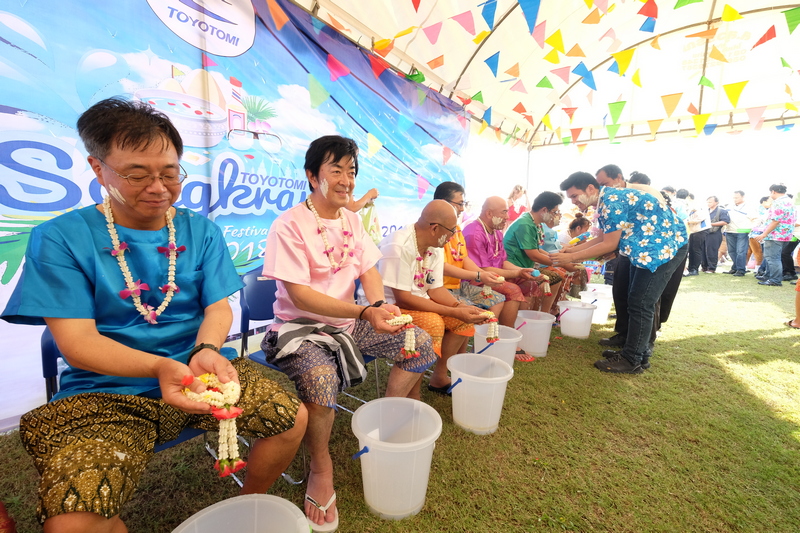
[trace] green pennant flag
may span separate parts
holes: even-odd
[[[698,3],[704,1],[702,0],[678,0],[678,1],[673,9],[677,9],[694,3]]]
[[[422,89],[418,88],[417,87],[418,102],[418,106],[422,106],[426,99],[427,98],[426,91]]]
[[[311,109],[316,109],[329,98],[330,95],[322,85],[313,75],[309,74],[308,77]]]
[[[542,78],[542,79],[536,86],[536,87],[543,88],[548,88],[552,89],[554,88],[552,84],[546,76]]]
[[[788,69],[793,70],[791,66],[788,63],[782,56],[781,58],[781,62],[783,67],[790,68]]]
[[[412,74],[408,74],[407,73],[406,78],[417,83],[423,83],[426,79],[423,73],[418,71],[416,71]]]
[[[562,138],[562,142],[564,146],[568,146],[569,145],[571,141],[571,137],[567,136]]]
[[[610,103],[608,105],[612,120],[613,124],[616,124],[627,101],[625,101]]]
[[[508,143],[512,136],[511,134],[508,134],[505,138],[502,144],[504,145]]]
[[[715,87],[713,83],[707,78],[705,76],[701,76],[701,78],[699,82],[699,85],[710,87],[711,89],[715,89]]]
[[[612,124],[614,125],[607,125],[606,127],[608,134],[609,138],[609,142],[612,143],[614,142],[614,139],[621,125],[617,124]]]
[[[800,23],[800,6],[783,12],[786,18],[788,28],[790,35]]]
[[[484,102],[481,90],[479,92],[474,95],[473,95],[471,99],[474,101],[478,101],[479,102],[484,103]]]

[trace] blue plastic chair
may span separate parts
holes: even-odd
[[[50,402],[59,389],[58,359],[63,357],[60,352],[49,328],[45,328],[40,340],[43,375],[46,386],[46,401]],[[154,452],[157,453],[193,438],[205,434],[205,430],[187,427],[180,434],[176,439],[154,446]],[[214,459],[218,459],[216,452],[207,441],[203,443],[206,450]],[[231,474],[231,476],[237,484],[241,487],[243,483],[236,474]]]
[[[277,297],[276,293],[277,287],[276,281],[261,276],[261,267],[246,273],[241,277],[244,285],[240,292],[241,319],[240,328],[242,340],[241,355],[247,356],[253,361],[280,372],[278,367],[267,362],[264,352],[260,348],[249,353],[248,340],[251,333],[250,324],[252,320],[259,321],[274,320],[273,305]],[[378,367],[373,365],[375,369],[376,391],[377,396],[381,397]],[[346,392],[342,392],[342,394],[363,404],[367,401]],[[338,403],[336,407],[352,414],[354,411]],[[376,359],[374,357],[364,356],[365,365]]]

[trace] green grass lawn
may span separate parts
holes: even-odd
[[[501,532],[546,530],[557,531],[666,532],[707,531],[800,532],[800,333],[782,324],[794,313],[794,286],[759,287],[752,276],[701,275],[684,279],[671,316],[657,343],[651,369],[640,376],[604,375],[591,366],[602,350],[595,341],[612,333],[613,322],[594,327],[590,339],[561,338],[554,328],[548,357],[515,365],[515,377],[509,382],[499,431],[479,437],[453,424],[449,399],[423,391],[423,399],[441,413],[444,427],[434,452],[426,503],[420,514],[394,523],[371,515],[363,500],[360,463],[349,458],[358,448],[347,413],[337,416],[332,440],[342,532]],[[122,515],[132,532],[168,532],[203,507],[238,493],[233,481],[217,479],[199,438],[157,455]],[[0,500],[6,503],[21,533],[40,530],[34,516],[37,476],[15,433],[0,437]],[[270,492],[301,505],[303,490],[279,480]],[[374,398],[374,377],[353,390],[361,397]]]

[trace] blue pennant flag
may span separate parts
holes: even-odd
[[[656,19],[652,17],[647,17],[646,19],[640,28],[640,31],[654,33]]]
[[[497,76],[497,72],[499,59],[499,51],[494,54],[485,60],[485,62],[489,67],[492,71],[495,77]]]

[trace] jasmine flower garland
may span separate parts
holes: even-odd
[[[416,349],[415,341],[415,334],[411,315],[403,314],[397,317],[387,320],[387,323],[392,326],[405,325],[405,336],[404,347],[400,350],[406,359],[413,357],[419,357],[419,353]]]

